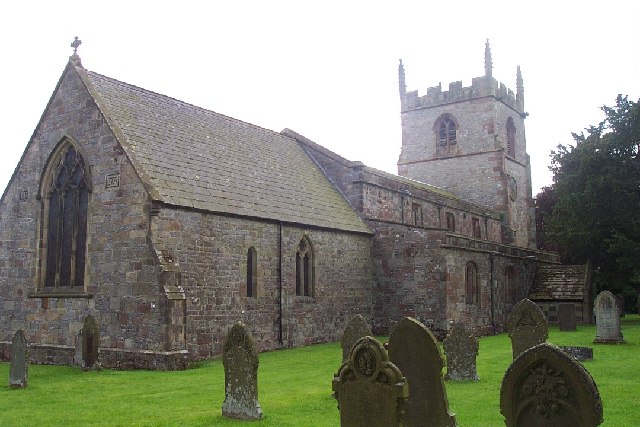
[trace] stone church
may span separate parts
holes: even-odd
[[[465,88],[460,82],[429,88],[426,94],[406,90],[404,65],[399,66],[402,145],[397,176],[348,160],[291,130],[275,132],[86,70],[74,51],[0,201],[0,356],[6,357],[12,335],[21,328],[31,345],[31,359],[39,363],[73,363],[75,338],[90,314],[99,327],[99,358],[104,367],[178,369],[193,361],[220,354],[227,329],[239,319],[248,325],[261,351],[338,340],[348,320],[359,312],[383,335],[403,316],[415,316],[437,333],[446,331],[452,321],[463,321],[479,335],[503,331],[510,308],[528,293],[538,265],[558,263],[557,255],[536,250],[529,156],[526,151],[523,79],[518,69],[515,94],[492,77],[491,53],[487,42],[484,75]]]

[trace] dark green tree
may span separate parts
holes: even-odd
[[[599,125],[590,127],[580,134],[573,134],[575,146],[559,145],[556,151],[551,152],[551,170],[554,176],[554,184],[541,197],[552,195],[554,199],[552,213],[541,213],[544,220],[544,242],[547,247],[551,246],[559,250],[563,261],[569,263],[584,263],[590,260],[594,268],[596,283],[599,290],[606,289],[616,292],[629,293],[632,288],[640,285],[640,104],[618,95],[615,106],[602,108],[605,118]]]

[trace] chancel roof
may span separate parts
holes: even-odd
[[[89,71],[77,66],[76,68],[153,198],[167,204],[219,213],[238,215],[355,232],[372,233],[366,225],[298,143],[290,137]]]

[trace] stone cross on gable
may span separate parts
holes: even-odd
[[[82,42],[76,35],[73,41],[70,46],[75,49],[74,50],[73,54],[76,55],[77,53],[77,49],[82,43]]]

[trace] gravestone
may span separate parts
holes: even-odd
[[[576,322],[575,305],[570,303],[564,303],[559,305],[559,327],[560,331],[565,332],[577,331]]]
[[[625,343],[620,328],[620,317],[618,307],[615,298],[611,292],[607,291],[602,291],[596,298],[594,305],[594,314],[596,318],[596,337],[593,342],[596,343]]]
[[[232,327],[226,337],[223,350],[223,362],[225,374],[225,398],[222,409],[222,415],[228,418],[248,420],[262,419],[262,413],[258,398],[258,384],[257,377],[259,362],[258,353],[251,335],[242,322],[237,322]]]
[[[614,295],[619,312],[620,318],[625,317],[625,300],[623,295],[621,294],[616,294]]]
[[[346,361],[341,365],[332,382],[332,387],[340,413],[340,427],[399,427],[408,425],[403,423],[403,415],[408,393],[408,385],[400,370],[390,361],[387,353],[379,342],[370,336],[365,336],[357,341],[352,348]]]
[[[18,330],[14,335],[12,340],[9,373],[9,386],[12,388],[23,388],[27,386],[28,380],[28,370],[29,366],[28,353],[28,345],[26,339],[22,330]]]
[[[361,338],[365,336],[372,336],[372,332],[370,327],[362,315],[356,314],[349,322],[345,329],[341,340],[342,354],[342,362],[344,363],[347,359],[352,346]]]
[[[554,345],[543,343],[527,350],[518,357],[507,370],[503,379],[500,394],[500,409],[507,427],[589,427],[601,425],[603,419],[603,408],[597,387],[588,371],[575,359]]]
[[[397,323],[390,335],[388,350],[390,361],[395,364],[406,377],[409,387],[409,398],[405,407],[404,426],[412,427],[424,425],[425,420],[429,420],[429,426],[456,426],[455,415],[449,412],[448,403],[442,372],[443,360],[436,339],[426,326],[415,319],[407,317]]]
[[[80,334],[82,346],[82,358],[81,367],[84,369],[91,369],[97,367],[100,335],[97,323],[93,316],[87,315],[84,322],[83,327]]]
[[[478,338],[467,332],[463,323],[459,322],[454,325],[451,332],[443,343],[447,365],[447,373],[444,379],[449,380],[463,381],[468,380],[476,381],[479,380],[476,365],[476,359],[479,349]]]
[[[507,324],[507,331],[512,343],[512,351],[514,360],[522,353],[528,349],[541,343],[545,342],[548,337],[548,326],[541,309],[535,303],[530,300],[525,298],[515,305],[509,318]]]

